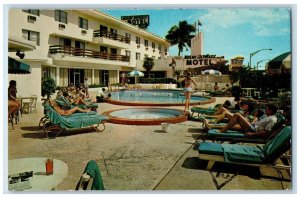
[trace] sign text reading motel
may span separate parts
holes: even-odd
[[[188,66],[207,66],[215,64],[220,60],[224,59],[224,57],[218,57],[215,55],[208,55],[208,54],[206,55],[189,56],[186,56],[184,57],[185,61],[185,65]]]
[[[135,25],[139,27],[139,28],[146,29],[149,25],[149,15],[136,15],[134,16],[121,16],[121,20],[125,21],[133,25]]]

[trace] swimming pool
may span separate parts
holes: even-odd
[[[180,106],[184,105],[185,100],[185,96],[184,96],[182,91],[172,90],[122,90],[124,91],[111,92],[111,99],[107,100],[106,102],[114,104],[122,105],[137,106],[139,105],[144,106]],[[192,105],[205,104],[215,102],[215,98],[213,98],[205,96],[198,96],[192,95],[190,103]]]
[[[183,122],[187,120],[187,115],[184,111],[175,109],[157,108],[135,108],[131,109],[121,109],[109,111],[102,113],[104,115],[108,117],[109,117],[109,122],[115,123],[118,124],[141,125],[158,125],[162,123],[176,123]]]

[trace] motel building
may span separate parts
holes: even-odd
[[[83,83],[86,77],[90,84],[101,84],[105,86],[120,82],[121,74],[137,69],[144,71],[142,67],[144,56],[153,57],[157,63],[153,70],[154,76],[172,77],[172,69],[169,65],[168,53],[170,44],[166,40],[138,27],[96,10],[35,10],[11,9],[9,12],[9,24],[8,37],[31,42],[35,45],[35,49],[31,51],[20,51],[26,55],[22,60],[17,56],[15,51],[9,51],[8,56],[31,66],[31,74],[8,74],[8,80],[17,80],[18,95],[24,96],[35,95],[41,98],[41,82],[43,78],[52,77],[56,82],[57,86],[64,87],[71,83],[75,84],[79,83]]]

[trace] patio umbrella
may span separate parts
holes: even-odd
[[[134,70],[132,71],[128,73],[127,72],[127,76],[131,77],[135,77],[135,84],[136,82],[136,77],[143,77],[144,75],[144,73],[137,70]]]
[[[210,70],[206,70],[201,73],[204,75],[222,75],[222,73],[221,72],[217,70],[209,69]]]
[[[11,74],[27,74],[31,73],[30,70],[30,65],[23,63],[12,58],[8,57],[8,73]]]
[[[127,72],[127,76],[132,77],[143,77],[144,75],[144,73],[137,70],[133,70],[135,71],[132,71],[128,73]]]

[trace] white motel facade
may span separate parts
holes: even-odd
[[[156,62],[161,62],[151,71],[163,77],[171,77],[172,73],[172,68],[168,66],[168,58],[170,44],[164,39],[147,31],[99,11],[95,10],[49,10],[11,9],[9,12],[8,26],[9,47],[14,44],[10,40],[18,40],[29,42],[35,47],[27,51],[24,50],[25,56],[22,60],[17,56],[15,50],[8,50],[8,56],[15,59],[30,65],[31,69],[31,74],[8,74],[8,80],[17,80],[18,95],[41,95],[41,82],[43,78],[48,77],[53,78],[58,86],[63,87],[71,83],[83,83],[86,77],[91,84],[99,84],[106,85],[120,82],[120,75],[124,72],[128,72],[136,69],[143,70],[142,65],[144,56],[153,57]]]

